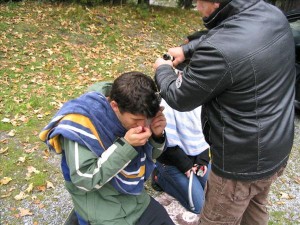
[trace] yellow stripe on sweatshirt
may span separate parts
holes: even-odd
[[[56,153],[60,154],[61,152],[62,154],[62,150],[58,134],[57,136],[54,137],[50,139],[49,140],[50,145],[55,149]]]
[[[120,172],[124,177],[129,178],[136,178],[144,176],[145,172],[145,165],[144,165],[140,167],[140,170],[139,174],[135,174],[131,175],[133,174],[129,175],[126,174],[122,171]]]
[[[68,114],[61,119],[64,120],[69,120],[79,124],[89,129],[90,129],[93,134],[97,139],[104,150],[105,150],[104,146],[100,138],[98,133],[95,128],[93,124],[88,117],[84,116],[80,114]]]

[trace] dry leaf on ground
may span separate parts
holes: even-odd
[[[46,183],[47,189],[51,189],[49,188],[55,189],[53,183],[49,181],[46,181]]]
[[[1,148],[0,150],[0,154],[2,154],[8,151],[8,147],[4,148]]]
[[[16,133],[15,130],[11,130],[8,134],[8,136],[13,137],[14,137]]]
[[[30,215],[34,215],[33,214],[29,209],[19,208],[18,208],[20,212],[20,214],[18,214],[22,217]]]
[[[28,195],[21,191],[21,192],[13,198],[16,200],[22,200],[26,198],[27,196],[28,198]]]
[[[8,177],[5,177],[0,180],[0,185],[5,185],[9,183],[11,180],[12,182],[12,178]]]
[[[28,193],[32,192],[33,188],[33,183],[30,183],[28,187],[28,188],[24,191]]]

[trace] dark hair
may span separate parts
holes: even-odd
[[[132,72],[124,73],[117,78],[113,83],[111,91],[109,96],[111,101],[113,100],[117,102],[119,109],[121,113],[128,112],[134,114],[140,114],[145,116],[148,118],[153,118],[159,110],[160,106],[160,97],[153,79],[151,77],[139,72]]]

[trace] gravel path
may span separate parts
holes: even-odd
[[[295,120],[295,136],[293,149],[290,158],[288,165],[285,172],[275,183],[271,191],[269,200],[270,204],[269,210],[272,212],[277,211],[282,212],[282,217],[286,219],[286,223],[285,221],[284,224],[300,224],[300,156],[300,115],[297,113]]]

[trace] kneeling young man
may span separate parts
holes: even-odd
[[[45,141],[50,149],[62,154],[61,164],[66,188],[71,195],[79,224],[127,225],[145,225],[174,224],[163,207],[145,192],[144,184],[154,168],[153,158],[157,158],[163,151],[165,143],[163,132],[166,125],[166,120],[160,106],[160,99],[154,81],[147,75],[137,72],[123,73],[112,83],[105,83],[97,86],[97,91],[92,91],[65,103],[41,133],[40,138]]]

